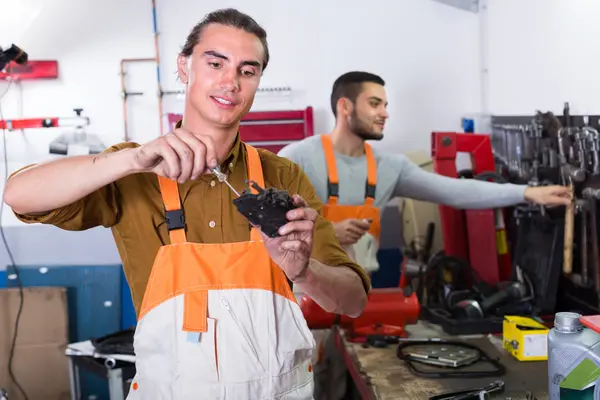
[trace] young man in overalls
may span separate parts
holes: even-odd
[[[376,257],[381,226],[379,210],[395,197],[402,197],[448,205],[456,208],[471,209],[499,208],[527,201],[548,205],[565,205],[571,202],[568,189],[562,186],[529,187],[524,185],[500,184],[470,179],[454,179],[425,171],[400,154],[372,149],[368,141],[378,141],[384,138],[384,127],[389,116],[387,108],[388,104],[384,80],[376,74],[360,71],[352,71],[339,76],[334,82],[331,93],[331,109],[336,119],[335,127],[331,133],[313,136],[287,146],[278,154],[297,163],[307,175],[324,205],[322,215],[333,223],[337,238],[346,251],[367,271],[371,272],[379,268]],[[327,372],[317,379],[327,384],[317,385],[317,393],[328,391],[328,400],[337,400],[343,397],[345,372],[343,362],[338,358],[328,332],[314,332],[319,342],[319,354],[323,355],[315,371]]]
[[[238,131],[241,118],[249,111],[269,58],[265,31],[250,17],[232,9],[214,11],[192,29],[177,61],[179,78],[186,87],[184,117],[173,132],[144,144],[124,143],[112,147],[100,155],[76,156],[27,167],[11,176],[3,198],[22,222],[51,224],[67,230],[82,230],[98,226],[111,227],[120,254],[138,316],[134,342],[137,372],[127,399],[291,399],[313,399],[312,351],[315,344],[290,287],[290,281],[327,310],[352,316],[362,313],[371,283],[359,266],[350,260],[337,242],[331,223],[319,216],[321,204],[305,174],[296,165],[269,152],[256,149],[241,142]],[[250,223],[234,208],[232,192],[207,171],[218,165],[239,192],[249,178],[263,187],[276,187],[290,192],[298,208],[286,214],[290,222],[280,229],[280,237],[270,239]]]

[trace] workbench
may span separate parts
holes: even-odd
[[[501,348],[501,338],[489,336],[450,337],[435,325],[420,321],[418,324],[406,327],[411,337],[420,339],[433,338],[442,338],[451,340],[468,339],[474,344],[478,340],[477,345],[491,357],[497,357],[507,370],[503,376],[482,378],[440,379],[433,379],[416,376],[409,369],[396,355],[396,346],[392,345],[386,348],[366,347],[359,343],[353,343],[348,341],[344,332],[334,327],[333,333],[337,348],[347,367],[359,398],[363,400],[426,400],[433,395],[460,390],[483,387],[496,380],[505,381],[505,392],[491,397],[491,399],[525,400],[528,390],[539,400],[545,400],[549,398],[547,390],[547,361],[520,362]]]

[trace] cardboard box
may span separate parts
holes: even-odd
[[[23,288],[24,299],[13,360],[13,373],[30,400],[70,400],[69,366],[65,351],[68,341],[68,318],[66,288],[57,287]],[[20,301],[19,289],[0,289],[0,386],[8,391],[10,400],[23,400],[22,395],[10,378],[8,371],[8,361],[14,333],[15,323]]]
[[[536,361],[547,360],[547,335],[549,331],[547,327],[531,318],[518,316],[505,316],[503,323],[503,347],[516,358],[521,361]]]

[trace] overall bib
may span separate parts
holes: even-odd
[[[235,243],[211,244],[187,242],[182,208],[177,182],[159,177],[160,189],[164,204],[171,243],[160,248],[153,266],[144,296],[134,337],[134,345],[136,356],[136,375],[131,385],[127,400],[207,400],[228,399],[251,400],[302,400],[313,399],[314,384],[311,357],[315,342],[283,272],[270,258],[257,228],[251,228],[250,241]],[[264,187],[262,168],[257,149],[245,144],[247,152],[247,177]]]
[[[363,205],[339,205],[339,184],[335,156],[332,142],[329,135],[321,135],[321,138],[324,151],[328,175],[328,198],[327,203],[323,205],[322,210],[323,217],[333,223],[342,221],[349,218],[358,219],[371,219],[372,223],[368,232],[379,240],[380,232],[380,213],[378,208],[374,206],[374,201],[377,177],[377,171],[376,162],[370,145],[365,142],[364,145],[367,164],[367,179],[365,187],[365,201]]]

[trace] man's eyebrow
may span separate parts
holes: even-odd
[[[212,51],[208,50],[210,51],[206,51],[202,54],[205,56],[209,56],[222,59],[225,60],[229,60],[227,59],[229,58],[224,55],[215,51]]]
[[[371,96],[370,98],[369,96],[369,100],[374,100],[379,102],[383,102],[384,101],[380,98],[376,96]],[[386,107],[388,104],[386,101],[385,103]]]
[[[209,56],[225,60],[229,60],[230,59],[226,56],[218,52],[209,50],[210,51],[203,52],[204,56]],[[253,61],[247,60],[249,61],[242,61],[239,66],[250,65],[248,66],[253,66],[257,68],[261,68],[261,63],[258,61]]]
[[[257,61],[244,61],[240,63],[241,66],[246,65],[253,66],[259,69],[261,68],[261,63]]]

